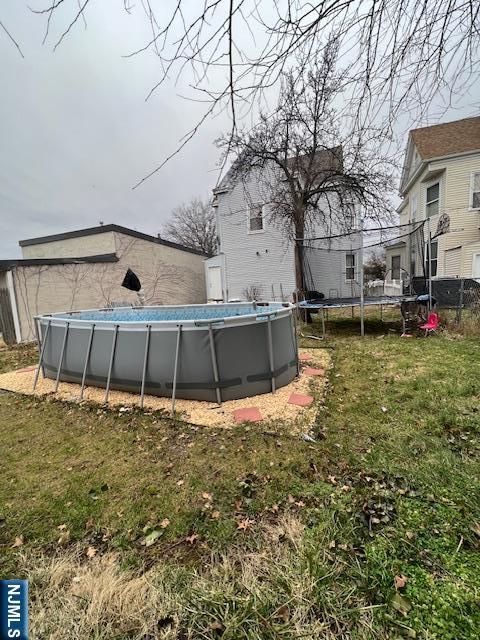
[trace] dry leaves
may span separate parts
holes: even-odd
[[[24,539],[23,535],[21,535],[16,537],[12,545],[11,544],[11,548],[16,548],[21,547],[24,543]]]
[[[408,578],[402,574],[398,575],[396,575],[394,579],[394,584],[396,590],[401,589],[405,587],[408,580]]]
[[[97,553],[97,549],[91,546],[86,550],[86,556],[89,558],[93,558]]]
[[[199,537],[199,535],[195,533],[192,533],[192,534],[186,537],[185,539],[189,544],[193,544]]]
[[[246,518],[238,523],[237,525],[237,529],[245,531],[251,528],[251,525],[254,524],[254,520],[252,520],[248,518]]]
[[[170,524],[170,520],[168,518],[164,518],[160,523],[161,528],[163,529],[167,528]]]
[[[66,546],[70,540],[70,531],[68,530],[63,530],[57,542],[58,546]]]

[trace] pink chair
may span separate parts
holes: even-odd
[[[430,333],[436,332],[439,327],[440,322],[438,314],[432,311],[429,315],[426,324],[420,325],[420,329],[425,330],[425,337]]]

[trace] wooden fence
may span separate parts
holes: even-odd
[[[15,329],[9,294],[8,290],[4,288],[0,288],[0,331],[3,337],[4,342],[8,345],[16,344],[16,338]]]

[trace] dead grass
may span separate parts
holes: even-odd
[[[33,598],[30,614],[31,637],[35,639],[72,640],[127,638],[132,640],[159,639],[189,639],[221,637],[232,640],[251,638],[274,639],[280,638],[327,639],[336,637],[335,628],[342,623],[333,607],[320,614],[315,605],[320,576],[311,571],[308,559],[313,553],[317,558],[313,545],[306,543],[303,525],[297,517],[289,515],[282,518],[277,524],[265,526],[256,540],[256,546],[247,553],[239,549],[212,558],[200,568],[179,568],[160,561],[148,572],[140,574],[122,568],[119,556],[111,553],[88,560],[73,551],[53,559],[42,557],[28,560],[28,575],[32,583]],[[350,600],[359,614],[360,623],[355,638],[367,638],[371,627],[371,615],[365,602]],[[341,564],[331,563],[323,569],[331,574],[341,570]]]

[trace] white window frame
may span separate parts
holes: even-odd
[[[474,268],[477,255],[478,256],[480,256],[480,252],[476,251],[474,251],[472,255],[472,272],[471,270],[472,279],[474,279],[478,281],[478,279],[474,274]]]
[[[355,229],[357,224],[357,210],[356,203],[353,201],[345,203],[345,207],[344,224],[346,231],[351,231]]]
[[[473,195],[474,191],[473,190],[475,175],[479,175],[480,177],[480,171],[472,171],[470,175],[470,182],[469,203],[469,210],[479,211],[480,209],[480,205],[476,207],[473,206]]]
[[[260,234],[265,232],[266,227],[265,204],[263,203],[256,203],[252,204],[248,207],[247,214],[247,234],[252,235]],[[251,216],[251,211],[256,208],[260,208],[262,220],[262,229],[253,230],[250,228]]]
[[[355,282],[356,278],[357,266],[357,262],[356,253],[354,252],[347,252],[345,255],[345,281],[346,283],[350,283]],[[349,256],[353,256],[353,264],[354,265],[350,266],[347,264],[347,257]],[[353,269],[353,278],[348,278],[347,275],[349,269]]]
[[[432,266],[435,262],[435,274],[432,273],[432,278],[436,277],[438,276],[439,256],[439,245],[438,240],[433,240],[430,244],[431,247],[436,245],[436,257],[429,260]],[[428,273],[429,246],[427,241],[425,244],[425,260],[426,264],[425,265],[426,273]],[[432,270],[433,272],[433,267]]]
[[[415,222],[417,218],[418,212],[418,196],[419,195],[415,194],[411,196],[410,209],[410,220],[411,222]]]
[[[391,262],[390,260],[391,268],[391,276],[392,280],[402,280],[402,265],[401,254],[395,254],[391,255]],[[394,278],[394,273],[393,262],[394,258],[398,258],[399,259],[398,268],[398,278]]]
[[[425,219],[430,218],[436,215],[439,215],[441,211],[441,179],[435,179],[425,185]],[[427,202],[427,195],[428,189],[436,185],[438,183],[438,200],[432,200],[431,202]],[[431,204],[438,201],[438,209],[437,213],[432,215],[428,215],[428,204]]]

